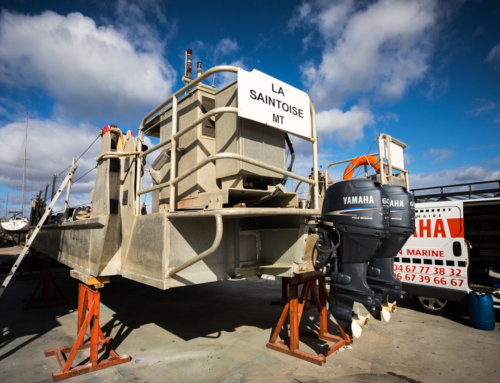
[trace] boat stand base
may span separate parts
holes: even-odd
[[[35,257],[37,256],[30,251],[28,258],[25,262],[21,264],[21,266],[18,271],[19,272],[16,278],[16,280],[27,280],[36,279],[42,276],[43,270],[38,270],[38,267],[37,269],[38,273],[34,275],[35,267],[37,267],[38,266]],[[24,275],[24,274],[27,270],[28,274],[29,275]]]
[[[63,305],[68,303],[53,276],[50,270],[49,263],[48,261],[44,261],[41,273],[40,279],[34,290],[23,309],[24,310],[36,308],[49,307],[54,306]],[[49,289],[51,280],[55,288],[57,295],[58,300],[54,301],[49,296]],[[42,298],[34,299],[40,287],[42,287]],[[32,306],[32,302],[42,300],[43,300],[43,303],[36,306]]]
[[[53,380],[56,381],[68,378],[128,362],[132,359],[128,355],[120,356],[110,347],[111,338],[105,338],[99,323],[100,301],[100,294],[98,290],[95,286],[90,286],[80,283],[79,290],[78,315],[78,334],[74,344],[71,346],[67,346],[45,350],[45,357],[56,356],[61,369],[52,374]],[[77,352],[85,349],[90,349],[90,362],[81,366],[71,367]],[[108,358],[99,360],[98,353],[101,346],[109,356]],[[84,342],[85,335],[89,327],[91,328],[90,333],[90,339]]]
[[[343,337],[336,336],[328,333],[328,317],[326,305],[327,297],[328,293],[326,289],[325,278],[323,274],[310,277],[296,277],[288,280],[290,293],[280,318],[276,327],[266,347],[321,366],[329,355],[340,348],[351,343],[350,337],[339,328]],[[319,313],[320,331],[299,329],[299,324],[310,294]],[[312,334],[323,340],[335,343],[318,355],[299,350],[299,335]],[[288,315],[290,318],[290,337],[277,342],[277,339]],[[303,285],[301,296],[298,296],[298,285]]]

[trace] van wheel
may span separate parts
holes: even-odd
[[[414,296],[414,298],[417,303],[422,311],[435,315],[442,315],[447,307],[448,302],[449,301],[435,298],[418,296]]]

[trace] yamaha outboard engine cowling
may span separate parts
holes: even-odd
[[[361,303],[372,312],[381,310],[381,302],[375,298],[374,292],[370,289],[366,278],[367,274],[377,274],[378,270],[374,269],[367,264],[381,244],[382,240],[389,236],[390,232],[389,207],[389,199],[387,193],[379,182],[363,179],[352,179],[335,183],[327,190],[322,212],[323,229],[332,233],[337,229],[340,237],[340,246],[338,250],[338,260],[329,271],[331,277],[330,302],[329,309],[345,332],[351,333],[352,313],[354,301]]]
[[[413,196],[402,186],[395,186],[387,185],[383,187],[388,193],[390,201],[390,211],[391,233],[382,243],[375,253],[370,263],[372,267],[380,270],[380,275],[367,275],[370,288],[378,294],[382,294],[387,296],[389,292],[402,294],[401,283],[394,275],[393,267],[394,263],[394,259],[409,238],[415,231],[415,212]]]

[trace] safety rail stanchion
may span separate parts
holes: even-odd
[[[315,109],[311,100],[310,103],[311,118],[312,126],[312,134],[314,142],[312,143],[313,147],[313,170],[314,188],[313,186],[314,194],[314,209],[317,210],[319,209],[319,187],[318,170],[317,147],[317,137],[316,126]]]
[[[171,180],[176,178],[176,155],[177,141],[175,137],[177,133],[177,96],[175,96],[172,101],[172,131],[171,152],[170,157],[171,165],[170,178]],[[171,184],[170,187],[169,212],[175,212],[175,200],[176,188],[175,184]]]
[[[142,188],[142,179],[141,175],[142,167],[142,159],[139,153],[136,157],[136,215],[141,215],[141,199],[140,192]],[[143,132],[139,130],[139,132],[136,144],[136,151],[140,153],[142,152],[142,148]]]

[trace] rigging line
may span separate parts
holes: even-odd
[[[373,144],[378,140],[378,136],[372,143],[367,153],[367,155],[370,154],[371,148],[372,150]],[[354,176],[355,179],[356,177],[360,172],[362,169],[363,168],[359,168]]]
[[[57,178],[58,177],[68,169],[72,166],[70,164],[69,166],[59,173],[57,174]]]
[[[100,136],[100,132],[95,139],[85,151],[79,156],[75,162],[75,163],[90,149],[98,139]]]
[[[76,159],[75,164],[89,149],[93,146],[100,136],[100,132],[95,139],[80,156]],[[62,171],[57,174],[58,177],[73,165],[70,165]]]
[[[70,198],[71,196],[75,198],[82,203],[85,203],[77,197],[70,191]],[[70,180],[68,181],[72,183],[71,184],[75,183]],[[59,177],[58,178],[62,181],[60,182],[64,181]],[[68,206],[69,204],[69,198],[68,200]],[[66,187],[67,187],[70,185],[68,184]]]
[[[95,166],[92,168],[79,178],[77,180],[73,181],[72,180],[72,184],[76,183],[77,182],[88,174],[92,171],[98,167],[96,166]]]

